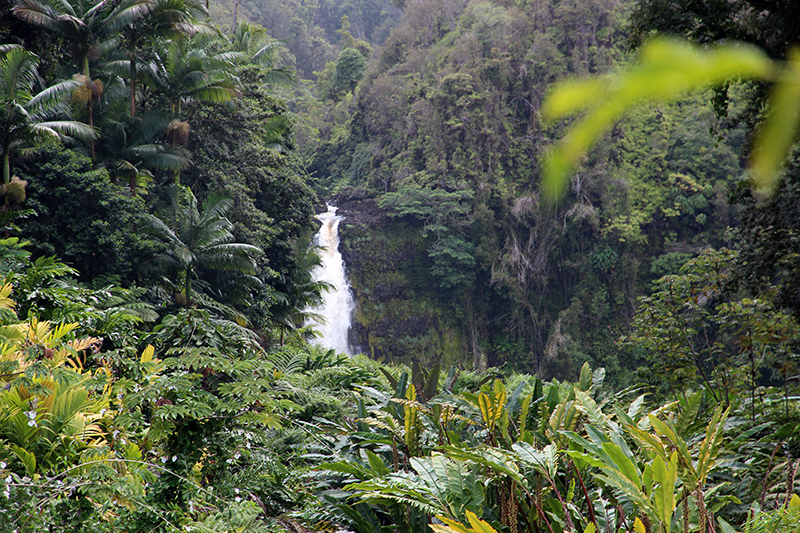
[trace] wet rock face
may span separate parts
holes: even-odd
[[[427,282],[427,243],[414,221],[388,216],[378,205],[373,195],[358,190],[348,190],[329,202],[339,208],[337,213],[345,217],[339,225],[340,250],[344,258],[349,281],[354,293],[357,307],[355,320],[349,334],[350,344],[378,359],[406,361],[437,362],[445,351],[445,339],[453,339],[453,333],[442,326],[444,313]]]

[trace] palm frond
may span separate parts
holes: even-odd
[[[155,6],[153,0],[124,0],[118,4],[105,20],[103,24],[103,31],[108,35],[115,33],[136,20],[145,16],[151,12]]]
[[[72,121],[53,121],[51,122],[44,122],[30,126],[33,131],[38,134],[41,130],[42,134],[47,130],[54,132],[59,135],[66,135],[81,140],[97,139],[98,135],[95,129],[83,123]]]
[[[81,21],[68,13],[61,14],[56,11],[46,2],[35,0],[23,0],[12,10],[14,14],[26,22],[52,30],[58,31],[65,23],[70,23],[75,24],[75,21],[79,22]]]
[[[290,86],[297,81],[297,76],[294,70],[288,67],[283,67],[279,68],[273,68],[264,73],[262,77],[266,85],[276,85],[286,87]]]
[[[35,109],[39,107],[49,107],[56,103],[60,103],[67,96],[71,94],[75,89],[82,84],[74,80],[68,80],[54,85],[40,92],[31,99],[27,107],[31,109]]]

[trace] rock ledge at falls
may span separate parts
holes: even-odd
[[[345,216],[339,227],[340,247],[357,307],[355,318],[350,330],[349,342],[374,358],[395,361],[418,361],[431,364],[441,361],[447,364],[456,364],[466,360],[460,328],[447,318],[453,311],[443,309],[437,295],[432,291],[426,250],[429,244],[421,232],[421,224],[411,219],[391,217],[379,207],[374,195],[365,191],[351,189],[343,192],[330,201],[339,208],[337,214]]]

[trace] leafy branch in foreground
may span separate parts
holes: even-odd
[[[547,120],[552,121],[585,109],[584,115],[546,156],[544,163],[544,190],[550,197],[557,198],[566,190],[569,175],[589,149],[612,124],[638,104],[654,100],[664,102],[677,99],[690,91],[722,85],[738,79],[775,82],[767,107],[767,113],[757,132],[750,162],[757,189],[772,191],[777,179],[777,172],[795,137],[800,119],[800,51],[792,51],[787,62],[771,60],[760,48],[742,43],[732,43],[708,48],[698,47],[675,39],[655,38],[645,45],[636,64],[625,72],[581,80],[570,80],[556,84],[542,107],[542,115]]]

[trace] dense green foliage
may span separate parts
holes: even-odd
[[[5,223],[24,213],[18,228],[38,255],[55,254],[77,268],[85,282],[113,277],[125,284],[139,283],[150,288],[148,298],[165,312],[173,308],[199,305],[257,328],[267,339],[274,324],[270,319],[270,307],[275,306],[274,289],[286,291],[302,273],[294,256],[309,243],[314,195],[304,182],[304,172],[293,150],[294,119],[284,102],[270,93],[270,84],[293,79],[290,71],[277,64],[280,45],[257,26],[242,22],[230,39],[212,25],[202,4],[194,0],[135,0],[107,3],[24,0],[3,11],[4,41],[22,44],[2,44],[3,108],[8,111],[2,142],[6,179],[3,188]],[[201,268],[181,256],[172,269],[159,270],[153,258],[164,257],[166,233],[161,231],[160,240],[144,230],[159,216],[180,239],[190,239],[175,226],[182,197],[197,197],[200,203],[212,196],[225,197],[226,211],[217,213],[229,226],[223,240],[196,241],[197,250],[213,245],[247,250],[250,258],[229,271],[236,253],[225,261],[198,258]],[[25,47],[48,39],[63,44],[63,54],[48,54],[41,60]],[[42,144],[48,137],[66,142],[73,150]],[[192,298],[191,282],[196,278],[201,297]]]
[[[322,523],[360,533],[400,532],[585,531],[654,532],[687,531],[797,531],[800,496],[796,495],[797,405],[777,401],[781,391],[762,387],[756,396],[731,389],[723,405],[711,389],[699,393],[675,384],[676,397],[663,403],[640,387],[612,393],[604,385],[605,371],[584,365],[576,382],[544,382],[533,376],[442,372],[440,366],[382,367],[364,358],[350,359],[296,342],[266,354],[248,330],[214,319],[204,310],[188,309],[162,317],[152,329],[142,327],[156,315],[136,299],[142,293],[109,287],[98,290],[68,286],[63,277],[73,271],[55,260],[33,262],[17,239],[0,240],[0,264],[8,282],[0,286],[0,381],[0,531],[286,531]],[[35,312],[54,321],[41,321],[30,313],[30,303],[39,298]],[[29,319],[17,317],[28,308]]]
[[[628,383],[637,362],[614,345],[634,317],[637,297],[648,293],[654,280],[671,273],[706,247],[730,243],[728,229],[736,220],[736,211],[728,205],[728,194],[745,175],[740,154],[745,136],[743,126],[732,126],[715,114],[712,93],[694,95],[670,105],[646,106],[619,123],[582,165],[563,204],[552,205],[540,197],[537,161],[549,141],[563,133],[565,124],[544,125],[538,112],[550,82],[568,75],[598,74],[626,61],[623,22],[631,5],[617,2],[520,4],[471,2],[462,7],[430,0],[406,5],[404,19],[376,55],[356,92],[329,103],[309,170],[317,175],[317,183],[331,191],[354,221],[343,223],[344,246],[359,302],[359,335],[376,355],[432,361],[459,359],[574,377],[583,362],[607,366],[613,383]],[[384,239],[397,260],[381,262]],[[370,199],[365,203],[349,199],[374,198],[381,210],[376,219]],[[369,292],[383,286],[388,298]],[[359,220],[359,210],[369,213],[363,225]],[[742,106],[737,99],[730,104],[734,112]],[[359,268],[374,257],[375,267]],[[404,345],[393,350],[397,336]]]
[[[697,2],[442,0],[375,1],[17,0],[0,5],[0,143],[5,161],[0,249],[0,533],[49,531],[455,533],[798,533],[800,524],[798,342],[797,163],[791,161],[772,198],[752,193],[743,159],[753,124],[769,114],[763,87],[738,84],[632,110],[580,160],[561,204],[542,194],[538,160],[573,124],[543,122],[542,107],[552,82],[571,76],[598,76],[631,62],[626,46],[664,28],[700,40],[749,39],[780,60],[796,34],[796,15],[784,17],[773,2]],[[353,336],[370,356],[348,358],[307,342],[314,334],[306,323],[328,286],[310,274],[320,260],[310,242],[315,192],[334,197],[346,215],[341,238],[358,304]]]

